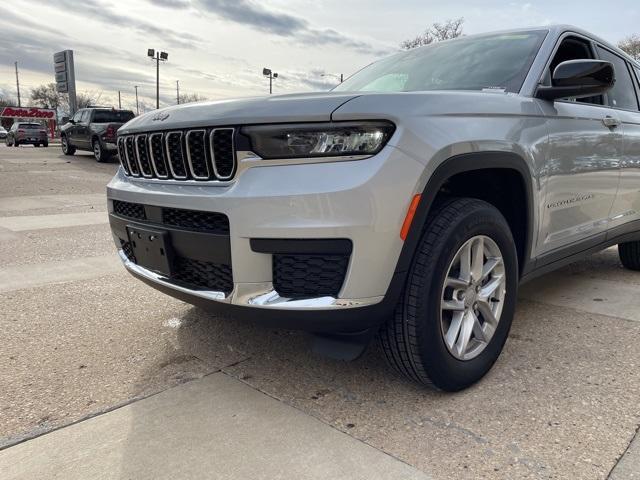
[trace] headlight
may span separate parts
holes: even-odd
[[[374,155],[382,149],[394,132],[395,126],[389,122],[378,121],[374,122],[347,122],[248,126],[242,128],[241,132],[250,138],[253,151],[265,159],[273,159],[317,157],[364,155]]]

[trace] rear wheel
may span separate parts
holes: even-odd
[[[486,202],[475,199],[449,199],[440,204],[430,216],[413,261],[404,290],[399,300],[394,316],[381,331],[380,338],[385,355],[391,366],[405,376],[420,383],[449,391],[461,390],[481,379],[490,369],[498,357],[506,340],[514,314],[518,282],[518,270],[515,243],[506,220],[496,208]]]
[[[76,149],[74,146],[70,145],[66,136],[67,135],[65,135],[61,137],[61,142],[62,150],[65,155],[74,155]]]
[[[16,140],[13,141],[13,146],[16,147],[20,146],[19,145],[19,142]]]
[[[631,270],[640,271],[640,241],[634,241],[619,244],[618,247],[619,257],[624,267]]]
[[[48,142],[44,142],[43,146],[46,148],[49,146]]]
[[[108,161],[110,157],[109,153],[103,149],[101,144],[98,139],[93,139],[92,146],[95,159],[100,163]]]
[[[40,147],[40,144],[39,143],[35,143],[34,146],[36,148]]]

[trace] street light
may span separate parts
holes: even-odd
[[[156,108],[159,109],[159,65],[160,61],[168,61],[168,53],[163,51],[162,52],[158,51],[157,52],[153,49],[148,49],[147,54],[152,60],[156,60]]]
[[[274,73],[271,69],[267,68],[263,68],[263,76],[268,77],[270,82],[269,85],[269,93],[272,94],[272,88],[273,80],[278,78],[278,73]]]
[[[326,73],[325,74],[321,74],[321,77],[325,77],[330,76],[335,77],[340,79],[340,83],[343,83],[344,79],[344,74],[341,73],[340,75],[336,74]]]

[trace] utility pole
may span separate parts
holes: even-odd
[[[134,86],[135,90],[136,104],[136,115],[139,115],[139,111],[138,94],[138,86]]]
[[[340,83],[343,83],[344,79],[344,75],[342,72],[340,75]]]
[[[119,105],[119,109],[122,109],[121,104],[121,93],[119,89],[118,94],[118,99]]]
[[[22,107],[21,106],[20,87],[19,84],[18,63],[17,60],[16,62],[15,60],[15,71],[16,79],[17,95],[18,107]]]
[[[178,106],[180,104],[179,89],[179,80],[176,80],[176,98]]]

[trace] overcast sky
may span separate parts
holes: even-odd
[[[211,99],[264,94],[268,91],[268,80],[261,76],[262,68],[266,66],[281,74],[274,86],[275,93],[327,90],[337,81],[331,75],[350,74],[374,60],[397,50],[400,42],[423,31],[430,23],[464,16],[464,32],[468,34],[508,28],[567,23],[582,27],[614,43],[633,33],[640,33],[640,0],[618,0],[615,4],[592,0],[548,0],[525,2],[482,0],[433,1],[428,0],[137,0],[13,0],[4,4],[0,17],[0,92],[15,96],[14,60],[19,62],[22,98],[27,97],[32,87],[53,81],[52,53],[65,49],[74,49],[78,90],[88,92],[107,105],[117,104],[117,91],[122,90],[123,107],[135,108],[134,85],[138,85],[141,100],[151,108],[155,103],[155,65],[146,56],[147,48],[167,50],[170,61],[161,65],[161,104],[175,103],[175,81],[180,80],[181,92],[199,94]]]

